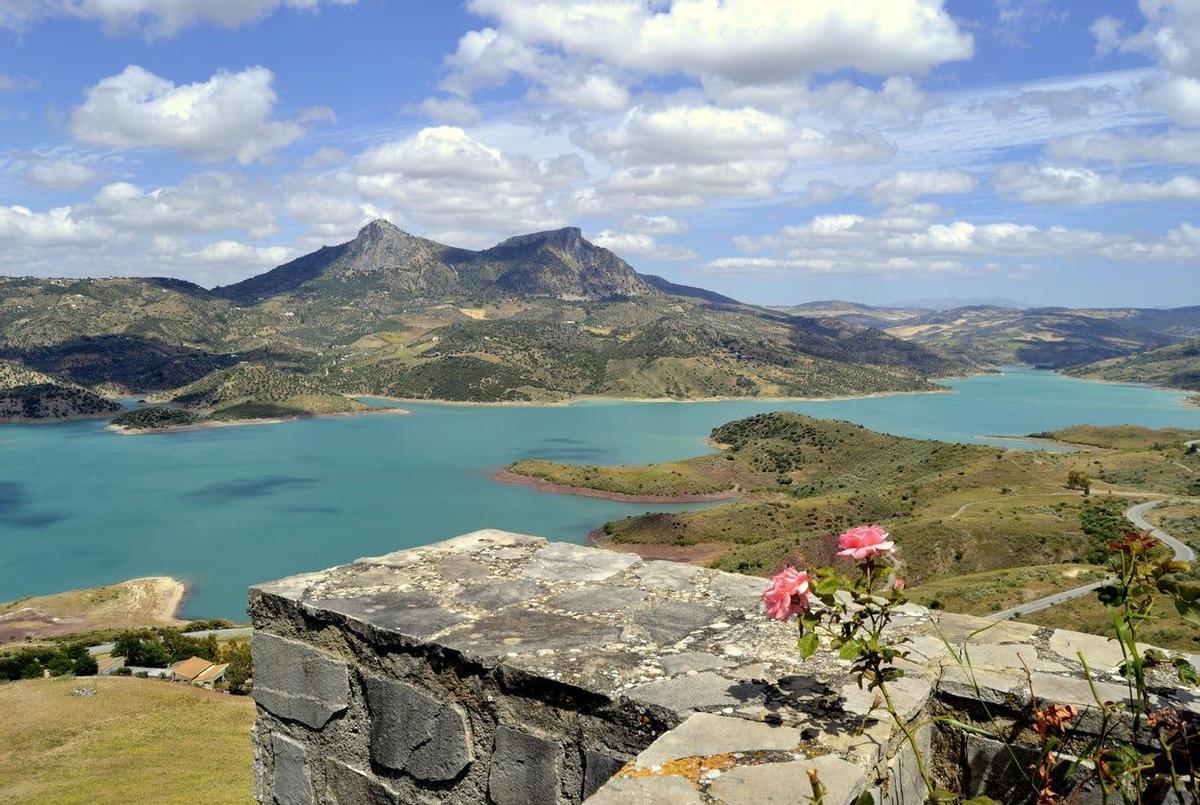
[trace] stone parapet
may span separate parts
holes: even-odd
[[[866,790],[890,805],[920,803],[925,793],[903,734],[849,676],[847,665],[827,650],[800,661],[794,626],[768,621],[760,612],[761,579],[487,529],[443,542],[255,586],[250,592],[255,668],[255,796],[263,803],[387,803],[676,803],[809,802],[808,769],[816,769],[829,789],[826,804],[850,803]],[[944,726],[951,722],[1002,725],[1020,742],[1029,693],[1026,665],[1039,698],[1088,706],[1093,700],[1076,653],[1083,651],[1102,695],[1121,699],[1119,648],[1101,638],[1007,622],[998,623],[904,606],[894,628],[907,643],[906,675],[892,686],[893,699],[947,787],[998,792],[1012,782],[1011,754],[989,739]],[[1200,708],[1192,692],[1164,680],[1158,695],[1189,713]],[[969,664],[960,652],[969,637]]]

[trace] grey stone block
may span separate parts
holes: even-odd
[[[382,630],[395,633],[406,637],[424,640],[465,620],[465,616],[436,604],[431,596],[423,591],[414,590],[410,591],[388,591],[372,594],[315,600],[308,603],[314,609],[331,611]]]
[[[582,794],[584,800],[588,798],[624,767],[627,761],[609,753],[587,748],[584,752],[584,776]]]
[[[701,707],[738,706],[760,698],[766,689],[762,686],[748,681],[734,681],[711,671],[707,671],[666,680],[661,680],[641,685],[630,690],[627,695],[633,700],[665,708],[682,715]]]
[[[274,732],[271,737],[274,768],[272,795],[274,802],[280,805],[313,805],[313,796],[310,770],[307,762],[304,744]]]
[[[656,641],[665,645],[674,644],[698,630],[706,627],[717,621],[720,613],[715,608],[681,601],[667,601],[637,614],[634,621],[646,631]]]
[[[565,752],[561,744],[502,725],[497,727],[494,748],[489,770],[488,791],[490,799],[497,805],[555,805],[561,801],[560,786]]]
[[[326,762],[326,798],[333,805],[397,805],[400,801],[398,795],[370,773],[350,766],[330,757]]]
[[[654,769],[673,760],[693,756],[706,757],[720,754],[761,750],[789,751],[797,749],[803,739],[801,731],[794,728],[763,723],[735,717],[728,717],[705,713],[698,713],[691,716],[679,726],[661,735],[634,760],[634,769]]]
[[[965,790],[972,796],[985,794],[1007,805],[1031,805],[1037,800],[1037,793],[1030,781],[1029,770],[1039,762],[1039,754],[1034,748],[1020,745],[1008,746],[1001,742],[970,734],[966,738]],[[1089,769],[1085,767],[1077,768],[1074,780],[1066,781],[1073,761],[1064,755],[1054,769],[1054,776],[1061,790],[1066,791],[1089,776]],[[1077,793],[1073,793],[1071,802],[1081,805],[1100,805],[1104,800],[1103,792],[1089,780]]]
[[[827,755],[804,760],[736,767],[723,774],[710,786],[709,793],[714,799],[727,805],[799,805],[812,802],[808,770],[815,769],[827,791],[824,800],[824,805],[848,805],[861,794],[865,786],[864,770],[838,757]]]
[[[588,586],[575,590],[568,590],[552,598],[549,603],[551,607],[577,613],[601,613],[616,612],[633,606],[644,600],[648,594],[643,591],[632,588],[608,586]]]
[[[689,781],[682,777],[671,776],[666,777],[631,778],[623,777],[612,779],[587,801],[587,805],[703,805],[704,801],[699,792]]]
[[[347,709],[349,702],[348,666],[344,663],[308,644],[257,631],[252,638],[252,652],[255,674],[253,695],[257,703],[281,718],[297,721],[315,729],[321,729],[333,715]]]
[[[639,557],[635,555],[589,548],[569,543],[556,542],[538,550],[524,567],[524,573],[529,577],[561,581],[602,581],[639,562]]]
[[[507,605],[530,600],[542,592],[542,587],[537,583],[526,579],[508,580],[489,579],[485,581],[470,582],[464,585],[458,596],[458,600],[485,610],[494,610]]]
[[[372,758],[378,763],[392,769],[403,771],[420,780],[442,781],[456,778],[472,760],[471,744],[467,722],[457,706],[443,702],[409,684],[384,678],[366,677],[366,698],[371,717],[370,741]]]

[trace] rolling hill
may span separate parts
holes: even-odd
[[[964,372],[970,363],[850,322],[801,316],[745,305],[725,296],[640,274],[620,257],[587,241],[577,227],[517,236],[480,251],[448,246],[404,232],[386,221],[373,221],[347,243],[325,247],[245,281],[212,290],[170,279],[39,280],[27,278],[0,280],[0,355],[84,384],[144,393],[179,387],[245,361],[317,376],[334,392],[472,401],[555,400],[584,395],[690,398],[734,396],[820,396],[935,389],[929,379]]]
[[[1071,368],[1065,373],[1078,377],[1113,381],[1145,383],[1190,390],[1200,390],[1200,339],[1193,339],[1185,342],[1134,355],[1097,362]]]
[[[121,406],[79,385],[50,376],[13,361],[0,360],[0,421],[39,421],[111,415],[121,410]]]

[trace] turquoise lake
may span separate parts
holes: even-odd
[[[578,542],[604,521],[635,513],[690,507],[619,503],[550,493],[490,481],[493,471],[518,458],[533,456],[583,463],[636,463],[683,458],[708,450],[702,441],[717,424],[763,411],[790,410],[826,418],[843,418],[896,435],[987,443],[989,433],[1018,435],[1080,423],[1200,427],[1200,407],[1184,405],[1185,394],[1139,386],[1081,381],[1035,370],[1013,369],[1005,373],[948,381],[956,392],[815,402],[734,401],[703,403],[585,402],[555,407],[503,407],[405,404],[411,415],[326,419],[129,437],[106,432],[102,421],[0,427],[0,601],[150,575],[173,575],[191,585],[183,616],[244,618],[245,591],[249,584],[438,540],[479,528],[494,527]]]

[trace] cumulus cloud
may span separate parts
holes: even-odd
[[[259,160],[303,136],[305,130],[299,121],[275,119],[273,113],[277,100],[271,71],[263,67],[252,67],[239,72],[220,71],[206,81],[179,86],[134,64],[114,76],[108,77],[85,91],[85,101],[71,112],[70,132],[80,142],[119,147],[156,147],[173,149],[205,162],[235,159],[243,165]]]
[[[415,107],[421,114],[440,122],[459,124],[469,124],[477,121],[482,117],[479,109],[469,102],[461,98],[452,97],[447,98],[429,97]]]
[[[946,219],[945,212],[933,205],[916,204],[886,210],[874,217],[853,214],[819,215],[802,224],[786,226],[770,235],[735,238],[735,244],[746,254],[715,259],[706,264],[711,271],[725,273],[753,272],[766,274],[784,272],[894,275],[960,273],[970,273],[1031,259],[1052,258],[1071,260],[1092,256],[1127,262],[1185,263],[1200,256],[1200,229],[1184,224],[1163,237],[1147,240],[1124,234],[1058,226],[1044,227],[1014,222],[979,223],[963,220]]]
[[[667,235],[680,234],[687,231],[687,225],[669,216],[663,215],[645,215],[639,214],[627,217],[623,225],[626,230],[649,235]]]
[[[367,149],[354,160],[352,167],[356,188],[364,197],[393,204],[403,215],[449,241],[476,245],[487,243],[496,235],[554,227],[566,224],[561,207],[553,202],[555,195],[586,175],[582,159],[572,154],[538,162],[519,154],[510,154],[475,139],[461,128],[449,126],[428,127],[405,139],[393,141]]]
[[[35,185],[61,190],[76,189],[98,181],[99,175],[93,168],[67,159],[46,159],[37,161],[26,170],[26,178]]]
[[[275,213],[267,198],[269,191],[232,174],[210,172],[187,177],[177,185],[146,190],[127,182],[110,183],[101,188],[89,203],[80,207],[89,217],[127,231],[165,233],[209,232],[226,229],[248,230],[254,237],[263,237],[275,232]]]
[[[1148,134],[1125,133],[1119,134],[1102,133],[1077,135],[1051,141],[1047,146],[1047,153],[1050,157],[1061,160],[1077,160],[1108,163],[1119,165],[1142,162],[1157,162],[1179,164],[1200,164],[1200,137],[1194,132],[1171,130],[1162,133]]]
[[[180,256],[183,261],[203,265],[221,264],[243,268],[258,269],[274,267],[290,259],[294,254],[290,248],[280,246],[258,247],[231,240],[220,240],[208,244],[197,250],[184,252]]]
[[[960,30],[939,0],[865,0],[853,3],[819,0],[796,4],[762,0],[677,0],[669,6],[632,0],[470,0],[471,11],[497,21],[499,29],[521,43],[554,47],[567,53],[642,72],[722,77],[741,83],[761,83],[815,73],[852,69],[880,75],[923,73],[937,64],[971,57],[973,50],[972,36]]]
[[[932,195],[963,194],[971,192],[977,187],[975,177],[970,173],[954,170],[928,170],[926,171],[902,171],[880,181],[871,188],[868,194],[873,203],[884,205],[891,205],[907,203],[921,196]]]
[[[235,28],[260,19],[282,8],[315,11],[323,5],[353,5],[357,0],[18,0],[0,5],[0,26],[20,30],[44,18],[57,17],[78,19],[97,22],[110,32],[141,29],[150,37],[169,36],[195,23],[208,22],[228,28]]]
[[[595,235],[592,239],[594,243],[622,255],[635,255],[663,261],[677,261],[693,259],[698,255],[689,248],[659,243],[653,235],[642,233],[624,233],[606,229]]]
[[[1193,200],[1200,198],[1200,179],[1189,176],[1176,176],[1161,182],[1147,181],[1128,181],[1114,175],[1103,175],[1086,168],[1052,166],[1005,165],[997,169],[993,177],[994,184],[999,192],[1027,203],[1089,205],[1115,203]]]
[[[1138,6],[1146,23],[1140,30],[1125,35],[1123,22],[1108,16],[1098,19],[1091,28],[1097,44],[1097,53],[1101,56],[1113,51],[1145,53],[1155,58],[1167,74],[1163,79],[1151,82],[1145,90],[1145,99],[1179,123],[1187,126],[1200,127],[1200,5],[1193,0],[1139,0]]]
[[[55,245],[92,243],[102,241],[111,235],[111,231],[98,222],[77,216],[71,207],[56,208],[40,213],[22,206],[0,206],[0,240],[17,245],[50,246]]]

